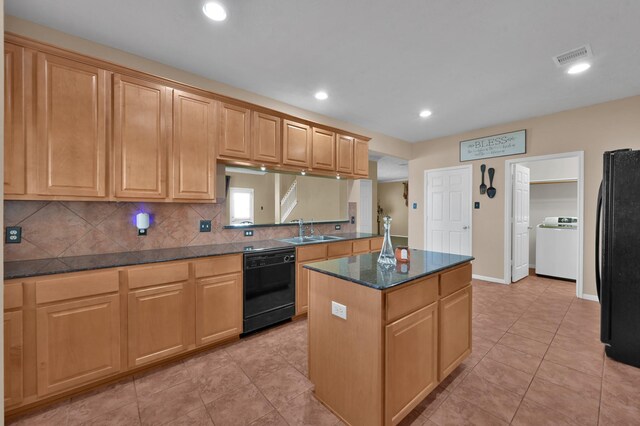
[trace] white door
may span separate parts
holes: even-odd
[[[360,202],[358,208],[360,217],[357,228],[358,232],[368,233],[372,233],[372,216],[373,212],[372,201],[372,180],[364,179],[359,180],[360,186]]]
[[[471,193],[471,167],[442,170],[427,171],[426,210],[426,250],[466,255],[471,255],[471,210],[472,206]]]
[[[529,234],[530,218],[529,214],[530,190],[530,170],[522,165],[514,164],[512,172],[513,191],[512,224],[512,282],[515,282],[529,275]]]

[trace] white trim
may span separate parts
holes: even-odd
[[[584,151],[569,152],[532,157],[523,157],[509,160],[505,160],[505,180],[504,231],[504,283],[511,283],[511,208],[512,194],[511,167],[513,164],[525,162],[540,161],[563,158],[578,158],[579,165],[577,202],[578,212],[578,258],[576,286],[576,295],[579,299],[584,297],[583,289],[584,285],[583,278],[584,246]]]
[[[438,172],[456,170],[468,170],[470,174],[469,185],[469,197],[468,204],[470,224],[469,227],[469,243],[471,252],[470,255],[472,255],[473,249],[472,238],[473,240],[473,207],[472,203],[473,197],[473,167],[472,163],[467,165],[463,165],[441,168],[425,170],[424,173],[423,209],[424,213],[422,218],[424,226],[423,244],[423,248],[427,250],[427,208],[426,204],[428,197],[427,198],[428,186],[428,174],[432,172]]]
[[[599,299],[597,295],[592,295],[584,293],[583,293],[581,298],[587,300],[592,301],[599,302]]]
[[[535,269],[536,267],[536,265],[534,264],[529,264],[529,268],[531,269]]]
[[[472,278],[478,280],[501,284],[505,285],[507,283],[502,279],[492,277],[488,277],[475,274],[472,274]]]

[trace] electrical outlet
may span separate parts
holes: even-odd
[[[347,308],[346,306],[341,304],[334,301],[332,301],[332,315],[336,316],[345,320],[347,319]]]
[[[200,229],[199,227],[200,232],[210,232],[212,231],[212,227],[211,220],[200,220]]]
[[[341,230],[341,226],[340,224],[336,224],[335,226],[335,230]]]
[[[146,236],[148,234],[148,230],[146,229],[138,229],[138,236]]]
[[[417,209],[417,203],[413,202],[415,203],[412,203],[412,207],[414,210]]]
[[[244,232],[244,236],[246,237],[250,237],[254,235],[254,231],[252,230],[245,230]]]
[[[351,224],[355,224],[355,216],[351,216]]]
[[[18,226],[7,226],[6,229],[5,239],[5,243],[10,244],[14,244],[21,243],[21,236],[22,228]]]

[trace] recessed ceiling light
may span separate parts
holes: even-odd
[[[428,117],[432,115],[432,112],[429,110],[422,110],[419,114],[420,117],[424,118]]]
[[[222,5],[216,2],[207,2],[203,7],[203,13],[210,19],[214,21],[224,21],[228,15]]]
[[[570,74],[576,74],[581,73],[585,71],[590,68],[591,64],[584,62],[583,63],[579,63],[572,66],[568,69],[567,73]]]
[[[321,100],[325,100],[328,98],[328,94],[324,91],[319,91],[314,95],[316,99]]]

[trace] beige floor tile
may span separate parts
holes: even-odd
[[[262,394],[255,385],[251,383],[242,387],[236,389],[207,404],[207,409],[215,425],[245,425],[259,419],[275,409]]]
[[[200,408],[185,415],[181,417],[166,423],[167,426],[214,426],[209,414],[204,406]]]
[[[268,414],[250,423],[250,426],[288,426],[288,424],[277,411],[273,411]]]
[[[516,350],[498,343],[486,356],[486,357],[510,366],[527,373],[534,374],[536,371],[542,359],[538,357],[522,352]]]
[[[138,397],[145,397],[152,394],[169,388],[186,381],[190,380],[190,376],[188,372],[181,361],[168,366],[164,366],[139,374],[135,375],[135,389]]]
[[[270,374],[259,377],[254,382],[267,399],[277,408],[283,407],[293,398],[312,388],[313,384],[301,373],[292,366],[288,365]]]
[[[522,396],[525,394],[533,377],[533,373],[527,373],[516,369],[500,362],[495,361],[489,358],[485,358],[473,369],[473,373],[477,374],[485,380],[495,385]]]
[[[140,417],[143,425],[156,425],[178,419],[204,406],[197,388],[192,382],[188,381],[165,390],[148,395],[138,397],[139,403]]]
[[[574,425],[570,418],[561,413],[539,404],[538,404],[526,398],[522,402],[512,422],[512,425],[519,426],[567,426]]]
[[[538,357],[542,358],[548,349],[548,345],[513,333],[507,332],[498,343],[516,350]]]
[[[535,377],[526,395],[527,399],[541,405],[562,413],[584,425],[593,425],[598,423],[599,400],[588,399],[569,390],[563,387]]]
[[[137,401],[108,412],[104,412],[100,415],[88,421],[80,424],[83,426],[136,426],[141,424]],[[70,416],[71,421],[72,416]]]
[[[137,414],[137,400],[135,387],[131,378],[128,378],[113,384],[101,387],[87,394],[81,395],[72,399],[69,405],[69,416],[68,425],[73,426],[81,424],[104,414],[133,403],[136,407]]]
[[[279,409],[281,415],[290,426],[333,426],[340,420],[317,400],[311,391],[308,391],[291,400],[287,406]]]
[[[554,337],[554,333],[544,330],[539,329],[516,323],[509,329],[509,333],[515,334],[524,337],[546,344],[550,344]]]
[[[471,372],[460,385],[453,392],[453,394],[482,407],[486,411],[495,416],[507,422],[510,422],[520,403],[522,397],[501,387],[495,385],[486,380],[474,372]]]
[[[192,379],[194,384],[196,385],[200,393],[202,400],[206,404],[240,387],[247,385],[251,382],[248,376],[234,363],[232,363],[220,368],[216,369],[209,373],[196,376]]]
[[[599,399],[601,392],[601,378],[584,373],[574,369],[570,368],[545,360],[541,364],[536,374],[536,377],[566,388],[572,392],[590,399]]]
[[[436,411],[429,419],[434,423],[441,426],[454,426],[463,425],[486,426],[491,426],[508,425],[508,423],[482,409],[477,405],[455,395],[451,395]]]

